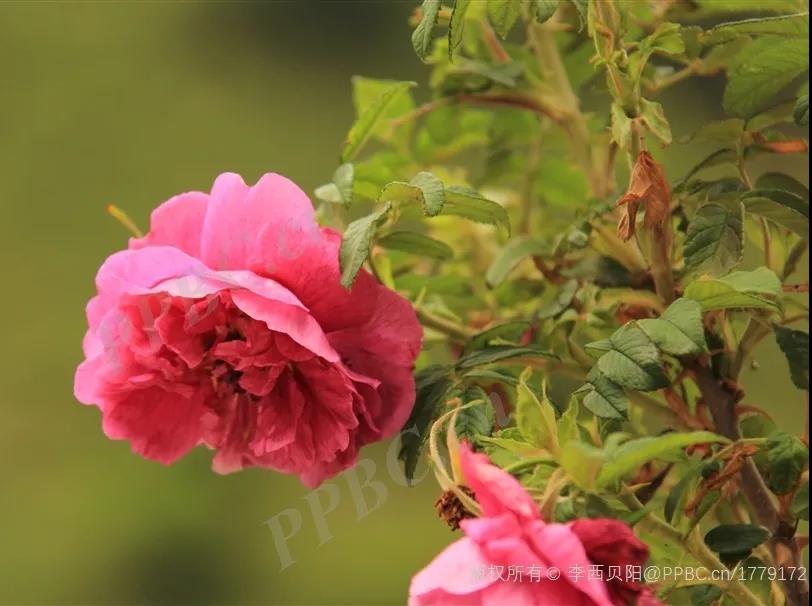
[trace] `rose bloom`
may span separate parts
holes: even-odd
[[[462,471],[467,484],[473,491],[483,516],[460,521],[460,525],[466,536],[449,546],[411,580],[409,606],[625,606],[632,604],[655,606],[659,604],[648,589],[626,577],[626,565],[643,566],[648,558],[648,548],[634,536],[628,526],[614,519],[581,519],[568,524],[549,524],[542,520],[535,502],[515,478],[489,462],[486,456],[472,452],[467,445],[463,445],[460,454]],[[608,580],[610,566],[619,566],[623,580]],[[590,574],[590,570],[600,570],[603,576]]]
[[[96,275],[97,294],[87,305],[89,328],[83,343],[85,358],[75,374],[76,399],[100,407],[106,436],[130,441],[134,452],[167,465],[200,444],[216,450],[212,467],[223,474],[255,465],[297,475],[310,487],[356,463],[359,447],[395,434],[406,421],[414,402],[413,366],[423,334],[410,303],[361,270],[350,292],[339,284],[338,252],[341,238],[335,231],[318,227],[310,200],[294,183],[277,174],[266,174],[251,188],[236,174],[223,174],[215,181],[211,193],[189,192],[170,199],[152,213],[149,233],[107,259]]]

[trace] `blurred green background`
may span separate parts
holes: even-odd
[[[413,2],[186,3],[176,2],[0,3],[0,196],[5,287],[0,304],[7,337],[0,358],[0,397],[3,405],[0,510],[0,604],[159,604],[376,605],[403,604],[410,577],[454,537],[435,516],[432,503],[439,490],[431,477],[411,490],[394,483],[386,469],[386,444],[367,450],[388,493],[384,505],[359,521],[344,477],[335,478],[342,502],[326,519],[333,538],[320,546],[305,496],[308,491],[295,479],[256,469],[221,478],[209,470],[210,453],[197,451],[169,469],[133,456],[125,442],[111,442],[102,435],[98,410],[80,406],[72,397],[73,372],[81,357],[85,302],[92,295],[95,270],[107,255],[125,245],[127,233],[103,211],[108,202],[124,208],[143,226],[152,207],[177,192],[208,188],[218,172],[237,171],[251,183],[267,170],[286,174],[308,191],[327,180],[336,166],[338,146],[352,120],[350,75],[425,80],[426,74],[410,48],[408,20]],[[783,358],[769,342],[759,355],[761,369],[746,376],[749,400],[768,407],[786,429],[799,429],[802,394],[791,387]],[[678,138],[718,109],[719,82],[677,88],[665,102]],[[289,544],[295,564],[282,570],[266,520],[289,507],[301,512],[304,529]],[[679,175],[691,161],[669,150],[669,171]],[[796,173],[806,182],[804,159],[779,158],[772,167],[794,163]]]

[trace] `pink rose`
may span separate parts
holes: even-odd
[[[134,452],[169,465],[200,443],[216,450],[212,467],[223,474],[254,465],[296,474],[310,487],[354,464],[360,446],[394,435],[406,421],[414,402],[413,364],[420,348],[422,331],[410,304],[362,271],[350,292],[340,286],[338,260],[340,235],[317,225],[309,199],[295,184],[280,175],[266,174],[251,188],[236,174],[224,174],[216,179],[210,194],[191,192],[174,197],[152,212],[150,232],[108,258],[96,276],[97,295],[87,305],[89,328],[84,340],[85,359],[74,377],[77,400],[100,407],[106,436],[130,441]]]
[[[622,603],[615,600],[611,587],[603,580],[589,574],[590,566],[604,564],[590,558],[589,551],[572,524],[548,524],[541,519],[535,502],[515,478],[491,464],[484,455],[474,453],[464,444],[460,454],[463,474],[482,510],[482,517],[463,520],[460,525],[466,536],[448,547],[411,580],[409,605],[417,606],[618,606]],[[610,522],[606,520],[589,520],[587,524],[595,523],[605,530]],[[622,560],[619,555],[612,564]],[[638,559],[628,564],[638,564]]]

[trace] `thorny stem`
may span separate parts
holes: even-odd
[[[788,572],[784,575],[783,568],[788,567],[799,568],[803,566],[800,550],[794,537],[795,529],[794,523],[781,513],[755,464],[751,458],[746,458],[741,471],[741,480],[742,490],[752,509],[759,523],[771,531],[772,535],[770,545],[776,566],[782,569],[782,577],[789,605],[798,606],[806,605],[809,601],[809,589],[806,580]],[[741,439],[741,432],[735,410],[736,395],[714,376],[710,369],[700,362],[693,362],[686,366],[693,372],[695,380],[705,402],[711,411],[718,433],[736,442]],[[735,376],[729,377],[735,380]]]
[[[685,537],[675,528],[651,513],[646,513],[639,523],[647,531],[658,536],[667,542],[680,544],[703,566],[711,571],[722,570],[727,568],[706,545],[696,529]],[[731,579],[727,581],[719,581],[718,585],[727,591],[730,596],[736,600],[736,604],[740,606],[763,606],[763,602],[756,596],[735,575],[731,575]],[[633,511],[639,511],[645,508],[630,490],[626,489],[620,496],[621,500]]]

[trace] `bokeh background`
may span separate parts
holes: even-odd
[[[125,442],[110,442],[101,434],[98,410],[78,404],[72,396],[73,372],[81,357],[85,302],[92,295],[95,270],[106,256],[125,245],[127,233],[103,211],[107,203],[116,203],[144,226],[151,208],[176,192],[208,188],[218,173],[232,169],[252,182],[269,169],[289,176],[308,191],[327,180],[336,166],[338,147],[353,117],[350,78],[353,74],[425,81],[426,73],[410,49],[408,18],[414,3],[378,0],[367,2],[7,2],[0,4],[0,253],[4,278],[0,307],[4,336],[0,357],[0,604],[161,604],[376,605],[404,604],[409,577],[454,537],[432,511],[438,489],[431,478],[410,489],[395,483],[386,468],[387,443],[365,451],[377,464],[375,479],[387,487],[384,504],[359,521],[345,477],[333,480],[342,502],[326,519],[332,539],[321,545],[302,487],[296,479],[256,469],[221,478],[209,470],[210,453],[199,450],[169,469],[134,456]],[[745,385],[752,401],[769,408],[783,428],[799,429],[802,394],[790,386],[784,360],[770,342],[759,353],[760,371],[747,370]],[[664,101],[678,138],[719,109],[720,81],[677,87]],[[304,529],[288,544],[296,563],[282,570],[267,519],[291,507],[301,513]],[[755,172],[788,165],[806,182],[804,159],[781,158],[761,165]],[[665,152],[669,174],[680,174],[691,162],[678,148]]]

